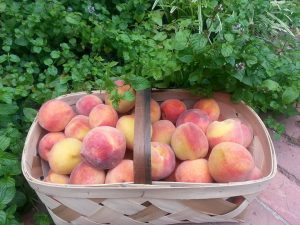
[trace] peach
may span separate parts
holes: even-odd
[[[121,162],[124,157],[126,148],[126,140],[124,134],[115,128],[108,126],[100,126],[102,127],[97,127],[90,130],[83,140],[81,151],[81,156],[89,163],[93,166],[99,169],[110,169],[114,167]]]
[[[130,111],[135,105],[135,101],[120,100],[117,107],[116,111],[120,113],[126,113]],[[123,80],[116,80],[115,83],[117,90],[118,94],[122,96],[123,95],[128,91],[135,95],[135,91],[132,89],[130,85],[126,84],[125,83]],[[109,95],[107,95],[105,99],[105,103],[108,105],[112,106],[112,102]]]
[[[241,123],[241,127],[243,135],[243,146],[245,146],[247,148],[251,143],[253,139],[253,131],[250,125],[246,125],[245,123]]]
[[[168,99],[163,102],[160,107],[161,107],[161,111],[162,117],[164,120],[169,120],[173,123],[175,124],[180,114],[186,110],[186,105],[181,101],[177,99]]]
[[[47,182],[59,184],[68,184],[69,180],[69,176],[65,175],[58,174],[50,170],[48,173],[48,174],[44,179],[45,182]]]
[[[163,180],[165,181],[172,182],[176,182],[175,173],[177,168],[182,161],[177,159],[176,157],[175,169],[174,167],[174,169],[170,175]]]
[[[170,144],[171,142],[171,138],[175,130],[175,126],[174,125],[171,121],[167,120],[161,120],[154,122],[152,125],[153,132],[152,135],[152,141],[155,142],[159,142],[167,144]]]
[[[191,109],[182,113],[178,118],[176,124],[176,126],[178,126],[182,124],[187,122],[191,122],[200,127],[205,134],[207,128],[211,121],[207,114],[207,113],[197,109]]]
[[[99,104],[103,103],[101,99],[98,97],[92,94],[90,94],[80,97],[76,103],[76,109],[77,113],[82,115],[89,116],[89,114],[94,107]]]
[[[208,165],[208,161],[205,159],[198,159],[194,160],[187,160],[182,162],[177,168],[175,172],[175,177],[177,182],[184,182],[203,183],[210,183],[214,182],[209,172]]]
[[[174,132],[171,139],[171,145],[174,151],[177,158],[181,160],[192,160],[205,157],[207,155],[208,151],[208,142],[206,137],[203,131],[196,125],[190,122],[187,122],[177,127]]]
[[[218,120],[220,113],[220,109],[218,104],[217,101],[211,98],[204,98],[206,99],[201,99],[194,104],[193,108],[195,109],[199,109],[207,113],[211,121],[215,121]]]
[[[74,168],[70,176],[69,184],[104,184],[105,178],[105,171],[100,169],[98,169],[85,162],[82,162]]]
[[[133,182],[134,180],[133,160],[124,159],[115,167],[109,170],[107,173],[105,181],[106,184],[116,183]]]
[[[124,134],[126,139],[126,145],[127,149],[131,150],[133,149],[134,139],[134,124],[135,118],[134,120],[134,115],[123,115],[125,116],[120,117],[118,121],[117,120],[116,128]]]
[[[64,130],[65,127],[71,119],[75,116],[75,112],[73,110],[70,105],[68,105],[65,101],[53,99],[55,100],[50,100],[44,103],[41,107],[38,113],[38,121],[39,125],[48,131],[53,132],[58,132]]]
[[[163,179],[167,177],[172,173],[175,168],[176,161],[175,159],[175,155],[171,147],[167,144],[156,142],[151,142],[151,166],[152,180],[159,180]]]
[[[255,166],[253,170],[251,172],[247,178],[247,180],[257,180],[263,177],[261,170],[257,167]]]
[[[243,146],[239,144],[232,142],[222,142],[214,147],[212,150],[208,160],[208,165],[210,173],[214,180],[218,182],[232,182],[245,181],[254,168],[255,166],[253,158],[249,151]]]
[[[65,135],[68,137],[72,137],[78,139],[82,141],[85,136],[91,128],[89,122],[89,118],[86,116],[80,115],[78,115],[72,118],[72,119],[67,125],[65,129]]]
[[[99,104],[93,108],[89,115],[89,121],[90,125],[92,128],[100,126],[110,126],[115,127],[118,120],[118,115],[117,113],[112,106],[107,105],[103,104]]]
[[[239,205],[246,199],[242,196],[233,196],[235,197],[231,197],[228,199],[226,200],[237,205]]]
[[[48,161],[48,155],[50,151],[54,144],[61,140],[65,138],[65,137],[64,133],[60,132],[54,132],[52,133],[48,133],[44,136],[43,137],[40,141],[38,147],[38,151],[39,155],[43,160]]]
[[[48,159],[49,165],[52,171],[59,174],[70,174],[75,167],[81,162],[80,151],[82,144],[78,139],[72,138],[65,138],[54,145],[48,155]]]
[[[236,119],[226,119],[226,120],[219,122],[220,121],[215,121],[210,124],[207,129],[206,134],[210,147],[212,148],[218,144],[222,142],[235,142],[239,144],[243,144],[244,141],[241,127],[241,123],[240,120]]]
[[[151,123],[153,123],[159,120],[161,116],[161,110],[159,105],[158,102],[157,102],[153,99],[151,99],[150,104],[150,113]]]

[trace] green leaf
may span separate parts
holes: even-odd
[[[33,52],[36,53],[40,53],[42,50],[42,48],[38,46],[33,46]]]
[[[264,81],[263,80],[262,87],[265,88],[270,91],[275,91],[279,89],[280,85],[276,82],[272,80],[269,79]]]
[[[0,115],[8,115],[15,114],[18,110],[18,106],[13,104],[1,104],[0,102]]]
[[[52,65],[53,64],[53,60],[50,58],[48,58],[44,60],[44,64],[48,66]]]
[[[180,57],[179,56],[179,60],[182,62],[189,64],[192,62],[193,62],[193,56],[191,55],[185,55]]]
[[[289,87],[283,92],[282,97],[282,99],[285,104],[289,104],[294,102],[299,96],[299,91],[298,91],[291,87]]]
[[[15,182],[12,178],[6,177],[8,178],[4,178],[0,179],[0,209],[3,209],[14,197],[16,191],[15,188]]]
[[[5,136],[6,135],[1,135],[0,138],[0,151],[4,151],[9,147],[11,139]]]
[[[20,62],[20,59],[17,55],[11,54],[9,57],[9,61],[13,62],[17,62],[15,63]]]
[[[200,34],[194,34],[193,36],[192,34],[191,40],[191,44],[193,51],[197,53],[201,53],[204,49],[206,46],[208,41],[206,37],[204,35]]]
[[[229,33],[224,35],[225,39],[229,42],[233,42],[234,40],[234,36],[231,34]]]
[[[0,166],[0,176],[15,175],[17,175],[21,173],[21,169],[20,165],[19,160],[15,155],[9,152],[0,151],[0,159],[1,157]],[[0,191],[0,210],[1,208],[1,189]],[[0,183],[1,185],[1,181]]]
[[[6,217],[6,213],[2,210],[0,210],[0,224],[2,225],[6,225],[6,222],[7,218]]]
[[[15,39],[15,43],[20,46],[27,46],[28,44],[28,42],[25,37],[22,37]]]
[[[135,97],[135,96],[132,92],[128,91],[126,91],[122,97],[123,100],[130,101],[134,101]]]
[[[250,66],[257,64],[257,58],[254,56],[249,55],[249,56],[246,57],[246,63],[249,67]]]
[[[155,11],[151,13],[151,17],[152,21],[156,23],[157,25],[162,26],[162,19],[163,13],[158,11]]]
[[[56,59],[60,57],[60,52],[58,51],[52,51],[50,54],[51,58]]]
[[[36,116],[37,115],[37,111],[35,109],[29,108],[24,108],[23,111],[25,117],[28,121],[32,122]]]
[[[126,77],[126,81],[129,81],[125,83],[130,83],[133,88],[137,91],[146,89],[151,87],[151,85],[149,81],[143,77],[132,75],[133,76]]]
[[[11,203],[12,204],[18,205],[17,206],[17,207],[21,207],[25,205],[27,200],[27,199],[24,193],[20,191],[16,191],[16,193]]]
[[[50,218],[48,214],[39,212],[40,213],[36,213],[35,212],[34,217],[35,224],[42,225],[52,225],[51,219]]]
[[[2,63],[6,61],[7,59],[7,55],[0,55],[0,63]]]
[[[221,52],[224,57],[228,57],[233,53],[233,49],[231,45],[227,44],[222,44],[221,51]]]
[[[6,3],[2,2],[0,4],[0,10],[1,14],[3,12],[5,12],[6,8]]]
[[[182,50],[186,48],[188,44],[188,40],[190,33],[189,31],[185,30],[181,30],[175,34],[175,37],[173,41],[173,49],[178,50]]]
[[[78,25],[80,23],[81,19],[81,14],[79,13],[69,13],[66,17],[66,21],[69,23],[74,25]]]

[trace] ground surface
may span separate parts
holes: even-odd
[[[253,201],[247,209],[244,223],[207,223],[201,225],[300,225],[300,115],[286,119],[284,118],[280,120],[286,125],[286,134],[279,140],[275,140],[272,130],[269,131],[272,137],[276,152],[278,163],[278,173],[267,188]],[[26,215],[24,218],[25,225],[32,225],[33,223],[30,215]]]

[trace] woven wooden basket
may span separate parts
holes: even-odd
[[[222,117],[227,118],[238,117],[251,125],[254,132],[254,138],[249,150],[252,154],[256,164],[263,172],[263,178],[253,181],[226,183],[211,183],[207,184],[171,182],[151,182],[150,165],[150,122],[149,109],[150,96],[159,102],[172,98],[181,99],[189,107],[201,97],[195,96],[184,90],[154,90],[151,92],[147,90],[137,93],[135,112],[136,118],[134,151],[135,183],[91,185],[84,186],[78,185],[62,185],[43,182],[41,179],[46,175],[49,169],[48,165],[41,160],[37,152],[37,144],[45,132],[38,124],[36,118],[32,125],[25,143],[22,159],[22,170],[25,177],[46,207],[57,225],[96,225],[101,224],[130,225],[153,224],[161,225],[166,224],[216,222],[235,222],[243,220],[243,212],[250,202],[261,192],[274,176],[277,170],[277,164],[273,145],[266,128],[256,113],[249,107],[242,103],[233,104],[228,95],[217,93],[214,97],[220,105]],[[59,98],[73,106],[78,99],[86,93],[75,93],[59,97]],[[225,200],[236,195],[246,198],[241,204],[237,205]],[[96,91],[94,94],[104,99],[105,93]]]

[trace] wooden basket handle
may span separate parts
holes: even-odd
[[[138,91],[136,92],[135,115],[134,140],[133,156],[134,166],[134,183],[139,184],[152,184],[151,173],[151,130],[150,109],[151,90],[146,88],[146,90]]]

